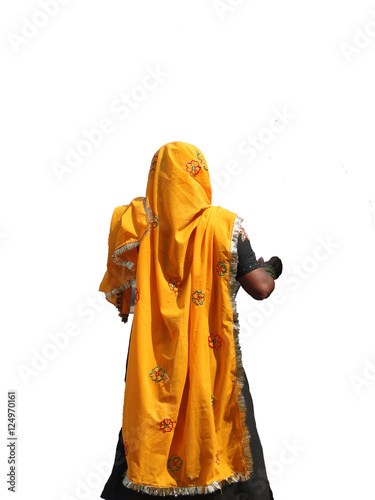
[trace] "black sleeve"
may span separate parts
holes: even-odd
[[[251,246],[247,234],[243,228],[238,237],[237,249],[238,253],[238,262],[236,279],[243,276],[248,273],[257,268],[261,267]]]

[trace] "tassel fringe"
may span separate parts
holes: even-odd
[[[152,495],[159,496],[173,495],[176,496],[185,495],[208,494],[221,489],[226,485],[246,480],[249,478],[247,474],[241,474],[235,473],[228,477],[220,481],[215,481],[205,486],[179,487],[174,487],[162,488],[136,483],[130,480],[127,475],[127,470],[123,477],[123,485],[135,491]]]
[[[107,292],[105,293],[106,297],[111,298],[113,298],[114,295],[117,294],[121,293],[123,290],[135,285],[136,281],[135,277],[130,279],[123,284],[118,287],[113,289],[109,292]]]

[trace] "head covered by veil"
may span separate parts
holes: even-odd
[[[148,174],[146,195],[114,209],[108,239],[109,249],[106,273],[98,289],[105,293],[107,300],[116,306],[123,321],[127,321],[130,310],[132,288],[135,288],[134,315],[129,349],[124,401],[122,433],[127,464],[123,484],[132,489],[156,495],[210,493],[226,484],[249,479],[253,466],[246,420],[246,409],[241,390],[243,383],[243,371],[239,338],[239,325],[236,307],[237,239],[241,229],[242,217],[219,206],[213,206],[209,171],[205,157],[200,150],[191,144],[176,141],[164,145],[153,156]]]

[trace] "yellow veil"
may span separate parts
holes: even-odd
[[[201,151],[192,145],[177,141],[162,146],[153,157],[148,176],[146,196],[136,198],[128,205],[115,208],[111,222],[107,270],[99,288],[118,309],[121,317],[126,321],[130,310],[132,284],[135,284],[135,302],[124,397],[122,433],[127,463],[123,484],[132,489],[154,495],[170,495],[210,493],[230,483],[249,479],[253,469],[249,432],[245,422],[246,409],[242,392],[243,378],[238,317],[236,307],[237,239],[241,229],[242,218],[219,206],[212,206],[211,184],[206,160]]]

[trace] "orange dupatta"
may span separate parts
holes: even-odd
[[[219,206],[213,206],[208,166],[203,155],[194,145],[176,141],[162,146],[152,158],[145,197],[137,197],[128,205],[115,208],[111,222],[107,270],[98,290],[105,292],[107,300],[117,306],[120,316],[126,321],[130,311],[131,291],[135,284],[135,302],[124,397],[122,433],[127,463],[123,484],[132,489],[155,495],[211,493],[229,483],[248,480],[253,470],[249,432],[245,423],[246,409],[242,392],[243,370],[239,340],[239,326],[236,306],[237,240],[243,219]]]

